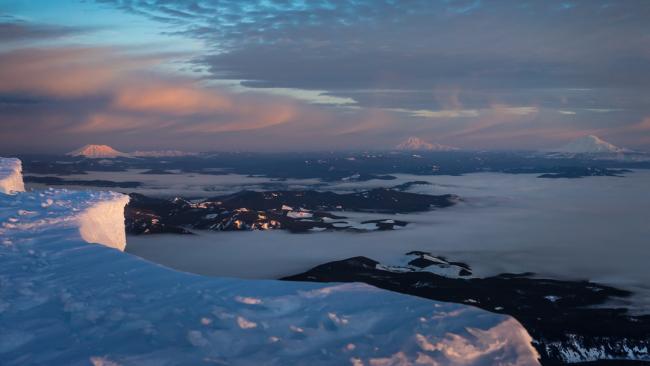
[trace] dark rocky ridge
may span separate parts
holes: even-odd
[[[435,300],[462,303],[479,307],[489,311],[511,315],[523,324],[534,339],[534,345],[540,354],[543,365],[563,365],[572,362],[596,361],[602,359],[623,359],[638,358],[650,362],[650,315],[640,316],[630,316],[626,309],[602,307],[605,302],[614,297],[625,297],[631,294],[626,291],[586,281],[569,281],[535,278],[530,273],[518,274],[505,274],[484,278],[463,278],[459,272],[457,277],[442,276],[429,271],[406,270],[402,269],[394,270],[366,257],[356,257],[328,263],[316,267],[304,273],[287,277],[282,280],[322,282],[363,282],[385,289]],[[617,364],[604,362],[592,364],[612,365]]]
[[[276,191],[270,192],[244,191],[230,195],[209,198],[208,201],[221,202],[223,207],[231,209],[243,207],[254,210],[279,209],[284,205],[311,210],[343,210],[388,213],[402,213],[427,211],[433,208],[442,208],[452,206],[460,199],[456,195],[430,195],[409,193],[383,188],[378,188],[361,192],[342,194],[331,192],[323,192],[311,190],[307,191]]]
[[[83,186],[100,187],[123,188],[136,188],[142,185],[141,183],[136,181],[128,181],[118,182],[106,180],[71,180],[58,177],[46,176],[41,177],[39,176],[24,176],[23,180],[26,183],[36,183],[59,186]]]
[[[630,173],[633,171],[626,169],[611,169],[603,168],[586,167],[582,168],[558,168],[557,172],[550,173],[546,173],[538,176],[538,178],[580,178],[592,176],[624,177],[623,173],[624,174]]]
[[[125,209],[127,233],[134,235],[160,233],[189,234],[191,229],[222,231],[241,230],[261,230],[282,229],[294,232],[303,232],[325,230],[367,231],[372,230],[391,230],[408,225],[405,221],[386,219],[368,220],[356,224],[342,215],[331,213],[345,210],[393,214],[399,212],[415,212],[451,206],[459,200],[458,196],[450,195],[435,196],[402,192],[388,189],[375,189],[356,193],[340,194],[329,192],[307,191],[267,191],[263,192],[245,191],[229,195],[214,197],[198,202],[193,202],[180,198],[169,200],[149,197],[132,193],[130,202]]]
[[[178,170],[184,173],[193,173],[221,175],[231,173],[283,179],[292,178],[316,178],[327,182],[351,179],[360,181],[372,179],[393,179],[392,174],[439,175],[459,175],[478,172],[496,172],[516,174],[551,174],[570,175],[574,177],[616,174],[607,169],[650,169],[650,159],[646,156],[639,161],[596,159],[592,156],[576,154],[562,157],[531,152],[515,152],[458,151],[454,152],[421,152],[416,155],[406,152],[274,153],[221,152],[180,157],[142,158],[89,159],[78,157],[47,155],[20,155],[24,171],[30,174],[53,174],[61,176],[84,173],[90,171],[124,171],[128,169],[163,170]],[[589,172],[584,168],[593,168]]]

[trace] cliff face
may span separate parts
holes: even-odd
[[[126,244],[124,209],[129,200],[128,196],[120,194],[114,194],[104,200],[96,202],[84,210],[78,219],[80,236],[87,242],[92,243],[98,243],[124,251]]]
[[[263,364],[267,365],[398,364],[492,365],[495,359],[514,366],[538,365],[537,355],[526,330],[513,318],[464,305],[433,301],[397,294],[361,284],[319,284],[203,277],[174,271],[119,251],[125,246],[123,208],[129,199],[120,194],[108,192],[80,192],[50,189],[43,191],[0,196],[0,365],[45,364],[114,364],[118,365],[155,364]]]
[[[20,159],[10,158],[0,158],[0,193],[9,194],[26,191],[25,189],[22,177],[22,165]]]

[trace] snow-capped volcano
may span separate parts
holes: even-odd
[[[119,151],[118,151],[107,145],[95,145],[89,144],[68,153],[65,155],[74,156],[83,156],[89,158],[112,158],[124,156],[129,155]]]
[[[552,150],[557,152],[574,153],[619,153],[628,151],[627,149],[621,148],[603,140],[596,136],[592,135],[588,135],[579,138],[562,147]]]
[[[412,151],[454,151],[459,149],[457,148],[446,145],[435,143],[430,143],[421,139],[417,137],[409,137],[408,139],[399,144],[395,147],[397,150]]]

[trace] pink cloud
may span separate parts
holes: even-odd
[[[184,115],[218,113],[233,109],[233,99],[219,92],[203,90],[189,85],[174,85],[158,83],[157,85],[150,85],[145,87],[133,86],[130,85],[117,91],[115,97],[113,105],[116,109],[149,112],[155,112],[176,115]]]
[[[78,48],[22,49],[0,53],[0,93],[34,96],[38,103],[5,107],[0,132],[3,147],[56,146],[66,150],[87,142],[119,143],[157,148],[266,150],[393,147],[406,135],[416,134],[437,142],[474,148],[489,147],[523,147],[532,141],[543,146],[589,133],[605,136],[619,134],[629,141],[649,144],[650,117],[630,126],[583,130],[548,120],[537,106],[516,106],[503,104],[496,100],[490,107],[469,111],[462,105],[459,88],[434,89],[432,95],[445,109],[445,113],[430,111],[437,118],[418,117],[403,111],[367,108],[342,108],[311,105],[289,97],[259,93],[239,93],[226,88],[211,87],[190,78],[155,72],[160,64],[169,61],[169,55],[145,55],[112,48]]]
[[[57,49],[21,49],[8,52],[0,53],[0,92],[23,92],[60,97],[73,97],[86,96],[107,90],[119,80],[123,78],[128,71],[152,65],[157,62],[155,57],[147,56],[126,55],[110,48],[59,48]]]

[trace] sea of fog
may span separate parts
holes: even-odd
[[[149,169],[130,169],[123,171],[89,171],[83,174],[58,175],[46,174],[25,174],[38,177],[56,176],[66,180],[80,180],[84,181],[101,180],[116,182],[139,182],[141,186],[134,188],[128,188],[110,187],[111,190],[123,193],[138,193],[154,197],[172,197],[179,196],[188,198],[209,197],[237,192],[244,189],[253,190],[284,189],[307,189],[323,185],[318,179],[292,179],[280,180],[266,177],[237,174],[213,174],[191,173],[167,174],[142,174]],[[106,190],[106,187],[96,187],[84,185],[70,185],[66,184],[66,188],[81,190]],[[29,183],[25,186],[29,189],[47,189],[49,184]]]
[[[570,279],[586,279],[638,291],[633,304],[650,310],[650,271],[647,266],[650,255],[650,171],[637,171],[624,177],[592,177],[577,179],[539,179],[535,175],[490,173],[479,173],[460,176],[425,176],[397,175],[398,181],[345,182],[329,185],[327,189],[343,191],[393,185],[415,180],[425,180],[434,184],[414,186],[413,192],[436,194],[451,193],[460,195],[464,201],[457,206],[425,213],[396,215],[400,219],[412,222],[406,228],[394,231],[364,233],[330,232],[295,234],[282,231],[250,232],[201,232],[194,236],[162,235],[128,237],[127,252],[177,269],[201,274],[250,278],[275,278],[298,273],[325,262],[357,256],[366,256],[388,264],[400,263],[405,252],[413,250],[427,251],[469,263],[478,275],[532,271],[541,276]],[[387,218],[393,215],[349,213],[343,215],[367,218]]]

